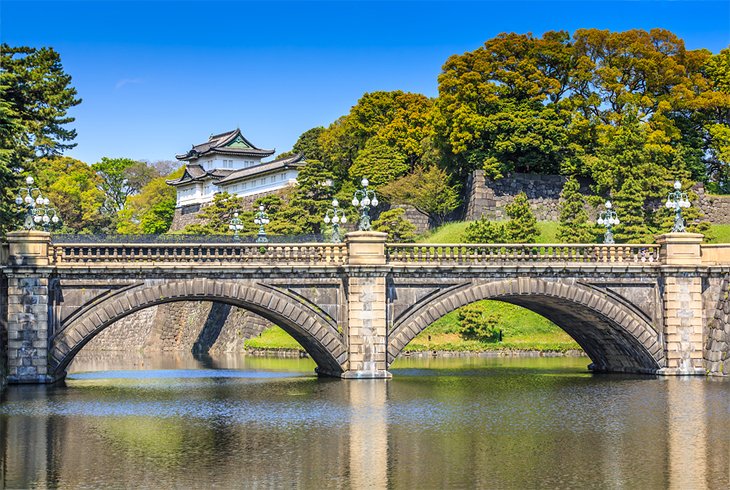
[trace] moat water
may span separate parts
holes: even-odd
[[[164,488],[620,488],[730,488],[730,379],[682,378],[589,374],[586,358],[400,359],[392,366],[393,380],[351,381],[316,378],[309,359],[268,359],[234,356],[197,359],[183,354],[147,355],[80,354],[64,386],[10,386],[0,402],[0,488],[53,487],[72,488],[127,487]]]

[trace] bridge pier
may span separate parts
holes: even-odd
[[[342,378],[357,379],[391,378],[391,374],[387,370],[387,329],[386,316],[385,245],[387,234],[379,232],[353,232],[346,235],[346,241],[348,248],[348,262],[351,268],[347,279],[348,317],[347,333],[348,359],[348,369],[342,374]]]
[[[49,279],[52,273],[48,259],[49,233],[36,231],[22,231],[8,233],[9,251],[9,261],[14,267],[11,272],[6,272],[7,282],[7,356],[8,383],[49,383],[57,380],[49,373],[48,351],[49,341]]]
[[[698,269],[702,266],[701,243],[704,235],[691,233],[671,233],[657,237],[657,243],[661,245],[660,258],[663,264],[662,271],[664,277],[663,292],[664,315],[663,330],[666,367],[659,370],[658,374],[669,375],[705,375],[704,356],[704,347],[703,290],[702,277]]]

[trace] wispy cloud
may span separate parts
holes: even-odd
[[[121,79],[116,83],[115,88],[117,90],[127,85],[134,84],[140,84],[144,81],[140,78],[124,78],[126,79]]]

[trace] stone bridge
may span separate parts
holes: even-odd
[[[389,365],[415,336],[437,319],[459,307],[486,298],[522,306],[549,318],[574,338],[591,358],[593,371],[686,375],[727,374],[730,336],[730,245],[702,245],[702,235],[685,233],[661,235],[656,244],[636,245],[449,244],[389,244],[381,232],[350,232],[344,244],[250,244],[246,243],[186,244],[53,243],[48,233],[26,231],[9,233],[8,243],[0,248],[0,340],[10,383],[48,383],[63,379],[67,365],[91,338],[119,319],[150,306],[177,301],[213,301],[247,309],[282,327],[307,350],[322,375],[350,378],[387,378]]]

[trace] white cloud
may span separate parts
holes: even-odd
[[[127,85],[134,84],[140,84],[144,81],[140,78],[126,78],[118,81],[117,82],[115,86],[115,89],[119,89]]]

